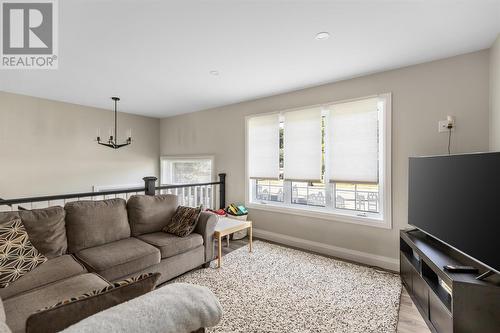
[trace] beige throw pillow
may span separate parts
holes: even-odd
[[[19,218],[16,218],[0,225],[0,288],[6,287],[47,260],[47,258],[38,251],[30,242],[28,235],[24,226]]]

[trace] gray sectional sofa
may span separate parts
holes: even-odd
[[[181,238],[161,231],[168,222],[178,206],[177,197],[173,195],[146,196],[140,195],[129,198],[128,202],[122,199],[112,199],[100,201],[80,201],[67,203],[64,207],[53,207],[37,210],[0,213],[0,223],[8,221],[15,217],[20,217],[27,230],[30,240],[37,249],[49,258],[49,260],[4,288],[0,288],[0,297],[4,303],[7,324],[13,332],[24,332],[26,321],[29,315],[42,308],[84,293],[107,286],[111,282],[124,279],[142,273],[157,272],[161,273],[158,283],[162,283],[193,269],[208,263],[214,259],[214,243],[213,234],[217,219],[210,213],[202,212],[194,232],[187,237]]]

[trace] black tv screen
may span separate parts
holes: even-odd
[[[443,156],[409,158],[409,208],[408,223],[414,226],[484,264],[495,271],[500,272],[500,152]]]

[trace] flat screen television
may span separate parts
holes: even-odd
[[[409,159],[409,203],[408,222],[412,225],[463,253],[487,266],[494,271],[500,274],[500,152],[443,156],[415,157]]]

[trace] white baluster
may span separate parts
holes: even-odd
[[[199,206],[198,195],[197,187],[195,187],[193,188],[194,194],[194,207],[195,207]]]
[[[212,185],[208,185],[208,206],[213,209],[214,209],[212,193]]]
[[[207,208],[213,209],[212,208],[210,204],[210,185],[206,185],[208,186],[205,186],[205,200]]]
[[[203,188],[203,196],[202,200],[204,205],[206,208],[210,208],[208,204],[208,187],[205,185]]]

